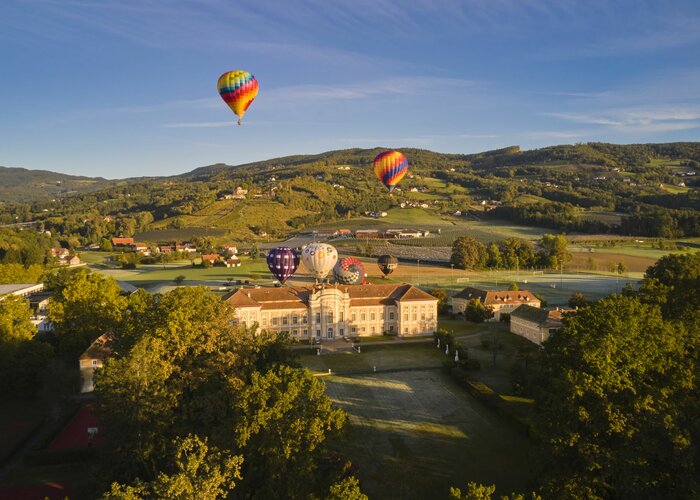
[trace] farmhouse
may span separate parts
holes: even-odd
[[[125,247],[134,245],[135,243],[133,238],[124,238],[116,237],[111,239],[112,245],[116,248],[121,247]]]
[[[226,295],[223,299],[235,308],[235,318],[238,323],[248,326],[257,325],[264,330],[276,332],[287,332],[291,337],[299,339],[332,339],[340,337],[375,335],[385,333],[403,336],[430,335],[437,329],[437,299],[410,284],[378,285],[316,286],[273,288],[239,289]]]
[[[220,259],[220,255],[218,254],[205,254],[201,255],[202,262],[208,262],[212,264],[213,264],[217,263]]]
[[[530,292],[525,290],[517,291],[487,291],[471,287],[467,287],[457,294],[452,297],[452,311],[455,313],[463,313],[468,303],[472,300],[478,300],[486,307],[491,309],[494,314],[492,321],[499,321],[502,314],[510,313],[522,304],[526,304],[536,308],[541,306],[540,300]]]
[[[241,266],[241,262],[237,257],[232,257],[225,260],[224,263],[226,267],[239,267]]]
[[[92,392],[94,388],[93,378],[95,369],[102,367],[105,361],[111,352],[109,342],[111,339],[110,335],[106,333],[97,338],[79,358],[79,365],[82,381],[81,393]]]
[[[549,338],[553,331],[563,327],[562,318],[563,314],[572,312],[575,310],[552,310],[548,311],[528,305],[521,305],[511,313],[510,320],[510,332],[519,335],[536,344],[540,345]]]
[[[2,296],[11,294],[22,297],[27,297],[35,293],[40,292],[44,290],[44,283],[34,284],[29,284],[4,284],[0,285],[0,300],[2,300]]]

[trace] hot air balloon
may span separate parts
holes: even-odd
[[[391,191],[395,188],[408,171],[408,163],[406,157],[401,153],[397,151],[389,151],[378,154],[375,158],[373,164],[374,171],[379,180]]]
[[[365,270],[363,264],[359,259],[352,257],[347,257],[339,260],[333,269],[333,274],[337,283],[346,285],[361,284],[365,283]]]
[[[301,259],[305,266],[313,277],[318,280],[325,278],[335,265],[338,259],[337,250],[333,246],[323,243],[314,242],[308,245],[302,249]]]
[[[389,255],[382,255],[378,257],[377,262],[378,266],[385,277],[392,273],[398,266],[398,260],[396,257]]]
[[[285,283],[295,272],[299,264],[299,256],[295,251],[288,247],[278,247],[271,250],[267,255],[267,263],[269,268],[272,273],[281,283]]]
[[[221,97],[238,117],[238,125],[241,125],[243,117],[248,108],[258,94],[258,83],[255,77],[251,74],[242,70],[235,70],[224,73],[219,79],[217,86]]]

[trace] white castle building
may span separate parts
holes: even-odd
[[[325,285],[294,287],[239,289],[228,294],[222,299],[235,308],[234,316],[238,323],[247,326],[257,325],[263,330],[288,333],[292,338],[307,339],[312,336],[318,339],[330,339],[354,336],[379,335],[385,333],[402,336],[431,335],[437,328],[437,298],[409,284],[391,284],[369,285]]]

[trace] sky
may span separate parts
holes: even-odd
[[[524,149],[592,141],[631,143],[700,140],[700,2],[694,0],[159,0],[1,0],[0,5],[0,165],[115,178],[151,175],[173,175],[218,162],[238,164],[275,157],[357,147],[422,148],[441,152],[471,153],[518,144]],[[223,71],[245,69],[258,79],[260,90],[241,126],[217,93],[216,82]]]

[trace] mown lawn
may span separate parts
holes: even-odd
[[[302,364],[321,376],[327,387],[327,394],[349,414],[349,432],[341,451],[348,454],[359,469],[358,475],[363,489],[371,498],[447,498],[450,485],[463,487],[470,481],[499,485],[499,491],[525,491],[533,478],[529,466],[532,443],[497,415],[476,401],[444,374],[441,367],[448,357],[431,342],[422,344],[363,345],[362,354],[305,355],[301,357]],[[330,367],[334,375],[326,375]]]

